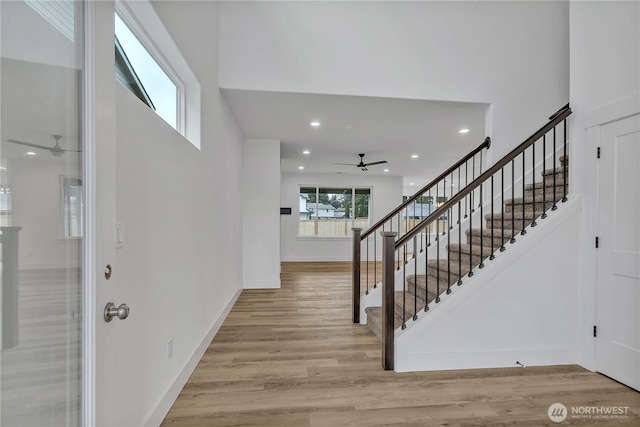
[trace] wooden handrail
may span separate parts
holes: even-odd
[[[481,144],[470,152],[464,157],[433,180],[421,189],[395,209],[373,225],[361,235],[361,240],[363,240],[373,233],[385,223],[420,197],[422,197],[424,193],[444,179],[483,149],[486,148],[486,149],[490,148],[491,142],[490,137],[486,137],[482,144]]]
[[[413,229],[409,231],[396,241],[395,248],[397,249],[410,241],[415,236],[416,236],[437,219],[450,209],[458,202],[464,198],[477,188],[494,174],[514,159],[521,153],[564,120],[572,113],[568,103],[550,117],[550,121],[510,152],[479,176],[446,202],[419,223]]]

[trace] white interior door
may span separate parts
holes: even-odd
[[[640,391],[640,115],[601,126],[600,143],[602,153],[599,162],[599,173],[598,232],[599,238],[598,261],[597,327],[596,370],[635,389]]]
[[[82,251],[84,240],[83,159],[85,152],[82,134],[83,32],[83,3],[70,1],[45,2],[1,1],[0,6],[0,196],[1,287],[2,303],[0,313],[2,344],[0,367],[0,425],[5,426],[72,426],[81,424],[82,393],[83,301]]]

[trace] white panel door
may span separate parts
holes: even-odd
[[[640,390],[640,114],[601,127],[600,142],[602,153],[599,162],[599,173],[598,232],[599,238],[598,261],[597,327],[596,370],[632,388]]]

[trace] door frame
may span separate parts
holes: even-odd
[[[104,0],[100,1],[82,0],[84,5],[84,53],[83,130],[84,143],[83,160],[83,174],[85,205],[85,235],[83,251],[83,303],[82,396],[81,417],[83,425],[91,426],[98,425],[105,416],[106,406],[98,404],[105,401],[101,392],[107,390],[113,374],[100,367],[108,358],[112,330],[103,319],[103,310],[108,300],[115,291],[118,275],[114,273],[109,279],[105,274],[106,266],[114,263],[115,257],[116,179],[116,125],[115,121],[114,18],[115,0]]]
[[[83,426],[96,426],[95,406],[96,384],[95,380],[96,364],[96,301],[95,291],[96,287],[96,190],[96,158],[95,154],[96,142],[96,64],[95,3],[91,1],[83,1],[84,7],[83,21],[84,25],[84,58],[82,102],[83,152],[83,171],[82,175],[84,194],[84,240],[82,252],[82,281],[83,285],[82,300],[83,309],[81,375],[81,420]]]

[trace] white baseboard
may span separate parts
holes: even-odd
[[[279,289],[281,286],[280,279],[272,279],[270,280],[245,280],[244,285],[244,289]]]
[[[343,257],[337,256],[282,256],[281,259],[282,262],[344,262],[351,262],[352,260],[350,256]]]
[[[175,401],[184,387],[215,336],[240,295],[242,289],[238,289],[231,298],[218,318],[191,357],[187,362],[179,374],[145,424],[145,427],[155,427],[160,426]]]
[[[512,367],[522,367],[516,363],[518,362],[526,366],[574,365],[578,359],[579,349],[575,347],[553,348],[548,349],[542,348],[527,348],[487,351],[448,352],[407,354],[406,363],[401,369],[395,369],[398,372],[474,369],[482,369]]]

